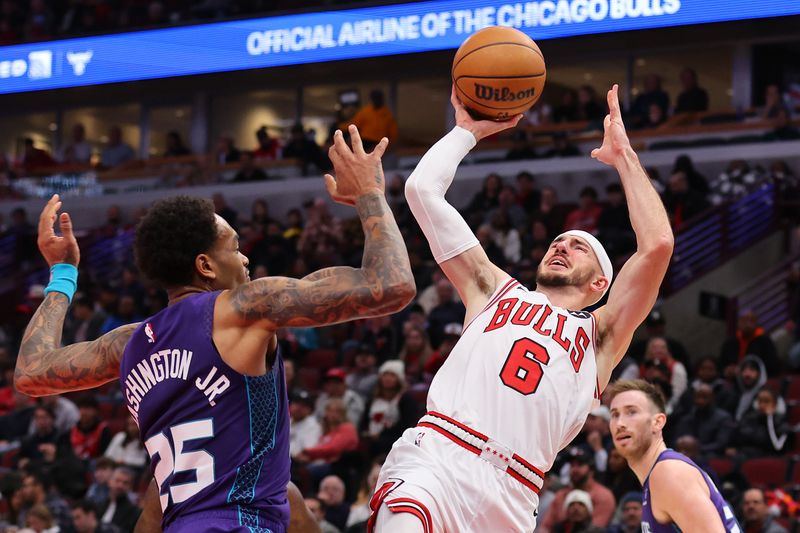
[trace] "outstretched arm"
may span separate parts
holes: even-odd
[[[329,192],[336,201],[355,206],[365,234],[365,242],[361,268],[341,267],[326,268],[299,280],[282,277],[268,277],[252,281],[220,296],[223,301],[227,323],[242,326],[260,322],[268,331],[286,327],[326,325],[361,318],[380,316],[398,311],[407,305],[417,292],[404,242],[385,198],[383,173],[380,160],[388,142],[384,138],[370,155],[364,152],[357,129],[351,125],[352,151],[345,143],[340,131],[335,134],[334,145],[329,152],[338,177],[326,175],[326,184]]]
[[[33,396],[40,396],[93,388],[118,378],[120,361],[125,345],[137,324],[122,326],[93,341],[76,344],[61,348],[61,339],[64,321],[69,304],[68,296],[60,292],[49,292],[35,313],[27,327],[22,340],[15,370],[15,386],[20,392]],[[70,217],[66,212],[58,216],[61,235],[55,235],[54,226],[61,204],[58,195],[53,195],[44,208],[39,219],[37,245],[49,266],[61,263],[78,266],[80,257],[79,249],[73,233]]]
[[[602,147],[593,151],[591,156],[615,168],[618,172],[626,195],[631,222],[637,241],[637,249],[633,256],[625,263],[610,290],[607,304],[596,312],[600,332],[599,374],[601,385],[605,386],[615,365],[620,361],[631,341],[634,331],[643,321],[654,305],[662,281],[668,267],[673,247],[673,235],[663,203],[651,183],[629,141],[622,121],[617,92],[619,88],[615,84],[608,94],[609,115],[604,120],[605,133]]]
[[[459,163],[480,139],[514,126],[519,122],[520,115],[509,121],[499,122],[473,119],[458,99],[453,87],[451,102],[455,110],[457,127],[434,145],[423,157],[406,182],[405,191],[408,204],[414,216],[427,238],[435,259],[458,292],[466,307],[465,325],[484,307],[496,286],[510,276],[490,261],[484,250],[460,213],[446,201],[444,196],[452,181]]]

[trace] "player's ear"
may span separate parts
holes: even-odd
[[[665,428],[667,418],[665,413],[657,413],[654,418],[654,429],[660,432]]]
[[[601,275],[597,278],[591,283],[591,289],[596,292],[603,293],[608,287],[609,281],[606,277]]]
[[[202,280],[212,280],[216,279],[216,272],[215,272],[212,258],[206,254],[198,254],[195,259],[195,270]]]

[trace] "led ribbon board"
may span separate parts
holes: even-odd
[[[800,14],[800,0],[581,0],[549,0],[509,3],[481,0],[435,0],[418,3],[271,17],[30,44],[0,47],[0,94],[289,65],[421,52],[455,48],[472,32],[490,25],[514,26],[537,40],[599,33]]]

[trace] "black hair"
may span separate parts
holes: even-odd
[[[83,396],[75,400],[75,405],[79,408],[83,407],[90,408],[99,409],[99,403],[95,396],[91,395],[86,395],[88,396]]]
[[[598,196],[597,190],[594,188],[590,186],[585,186],[580,192],[579,197],[582,198],[586,196],[588,196],[595,200],[597,200]]]
[[[98,512],[96,505],[91,500],[87,499],[83,499],[70,506],[74,510],[80,509],[87,514],[91,513],[97,516]]]
[[[213,204],[207,200],[186,196],[176,196],[157,201],[141,220],[137,228],[134,247],[137,266],[144,276],[166,288],[190,284],[193,278],[196,255],[208,252],[213,246],[217,238],[217,225]]]

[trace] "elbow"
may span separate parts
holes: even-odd
[[[26,375],[18,369],[15,370],[13,382],[15,390],[22,394],[33,397],[42,396],[35,389],[33,386],[32,380]]]
[[[409,275],[402,281],[388,288],[388,298],[391,302],[392,312],[397,312],[405,308],[408,304],[412,302],[417,293],[416,286],[414,279],[409,271]]]
[[[669,262],[673,252],[674,246],[674,237],[671,231],[668,231],[652,240],[644,251],[646,255],[663,262]]]

